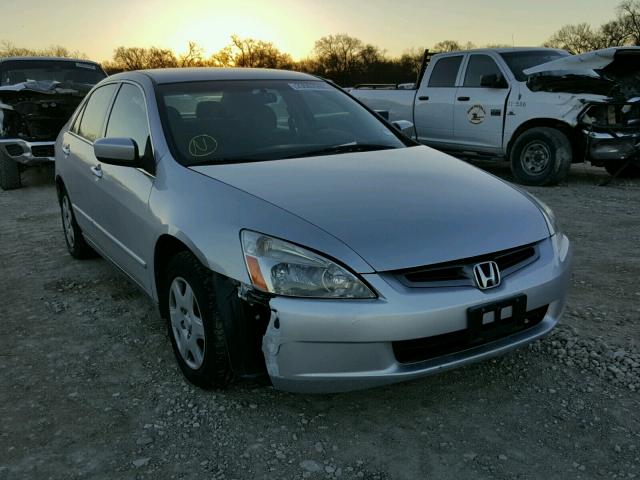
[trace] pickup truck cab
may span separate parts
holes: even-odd
[[[426,56],[417,85],[361,85],[349,90],[351,94],[374,110],[389,112],[389,121],[412,120],[416,139],[422,143],[464,157],[486,157],[510,160],[514,177],[521,183],[531,185],[548,185],[561,181],[567,174],[572,162],[588,160],[614,173],[624,166],[628,173],[638,166],[626,164],[628,159],[637,157],[640,138],[638,71],[640,48],[612,48],[580,56],[572,56],[564,50],[540,48],[507,48],[463,51]]]

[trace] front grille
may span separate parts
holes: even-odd
[[[404,364],[424,361],[450,354],[459,352],[483,345],[506,337],[533,327],[542,321],[548,310],[548,305],[527,312],[523,321],[516,323],[506,323],[484,333],[480,339],[471,338],[469,331],[465,329],[445,334],[419,339],[392,342],[393,351],[397,361]]]
[[[25,152],[24,151],[21,145],[17,144],[9,144],[4,146],[7,152],[10,156],[17,156],[21,155]]]
[[[54,145],[52,144],[50,145],[45,145],[31,146],[31,150],[34,157],[55,157]]]
[[[478,263],[489,261],[495,261],[500,270],[501,277],[504,278],[534,261],[538,258],[538,252],[537,245],[532,244],[490,254],[422,267],[394,272],[396,276],[405,286],[412,287],[468,286],[474,286],[473,273],[473,266]]]

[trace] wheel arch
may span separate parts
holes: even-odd
[[[162,302],[166,301],[160,293],[162,285],[162,280],[170,259],[178,253],[184,251],[192,253],[206,268],[210,268],[208,263],[205,257],[199,249],[195,248],[191,242],[179,233],[176,235],[168,233],[163,233],[158,238],[155,243],[153,259],[153,268],[154,292],[162,310]]]
[[[533,128],[542,127],[552,128],[560,131],[566,135],[572,146],[572,163],[578,163],[583,161],[584,157],[584,147],[580,131],[566,122],[552,118],[535,118],[527,121],[521,124],[513,133],[507,145],[506,156],[506,160],[510,159],[513,146],[520,135],[526,131]]]
[[[65,185],[63,180],[61,176],[60,175],[56,175],[55,180],[56,194],[59,202],[61,201],[62,193],[65,188]]]

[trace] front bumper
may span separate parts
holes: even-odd
[[[407,288],[383,274],[371,274],[363,276],[380,293],[380,298],[373,300],[320,300],[277,297],[269,301],[272,314],[263,342],[263,350],[269,375],[276,388],[293,392],[322,393],[347,391],[384,385],[425,376],[495,356],[538,339],[547,333],[555,326],[562,314],[570,278],[571,251],[569,241],[564,235],[559,234],[539,244],[540,256],[535,262],[505,278],[499,287],[484,291],[471,287]],[[400,363],[394,354],[393,343],[466,330],[468,308],[509,298],[520,294],[527,295],[527,311],[548,306],[542,321],[527,329],[474,348],[451,352],[438,357],[412,363]]]
[[[582,131],[586,137],[588,149],[587,153],[588,159],[597,165],[602,165],[609,161],[617,161],[640,157],[640,131],[586,131]]]
[[[20,139],[0,139],[0,150],[16,162],[26,165],[36,165],[55,161],[55,155],[54,148],[55,142],[31,142]]]

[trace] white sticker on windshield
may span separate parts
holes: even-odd
[[[83,68],[87,69],[96,70],[96,66],[91,64],[81,63],[75,62],[76,67]]]
[[[313,91],[322,90],[320,91],[332,90],[332,87],[328,84],[324,82],[318,81],[310,81],[306,82],[287,83],[291,88],[295,90],[315,90]]]

